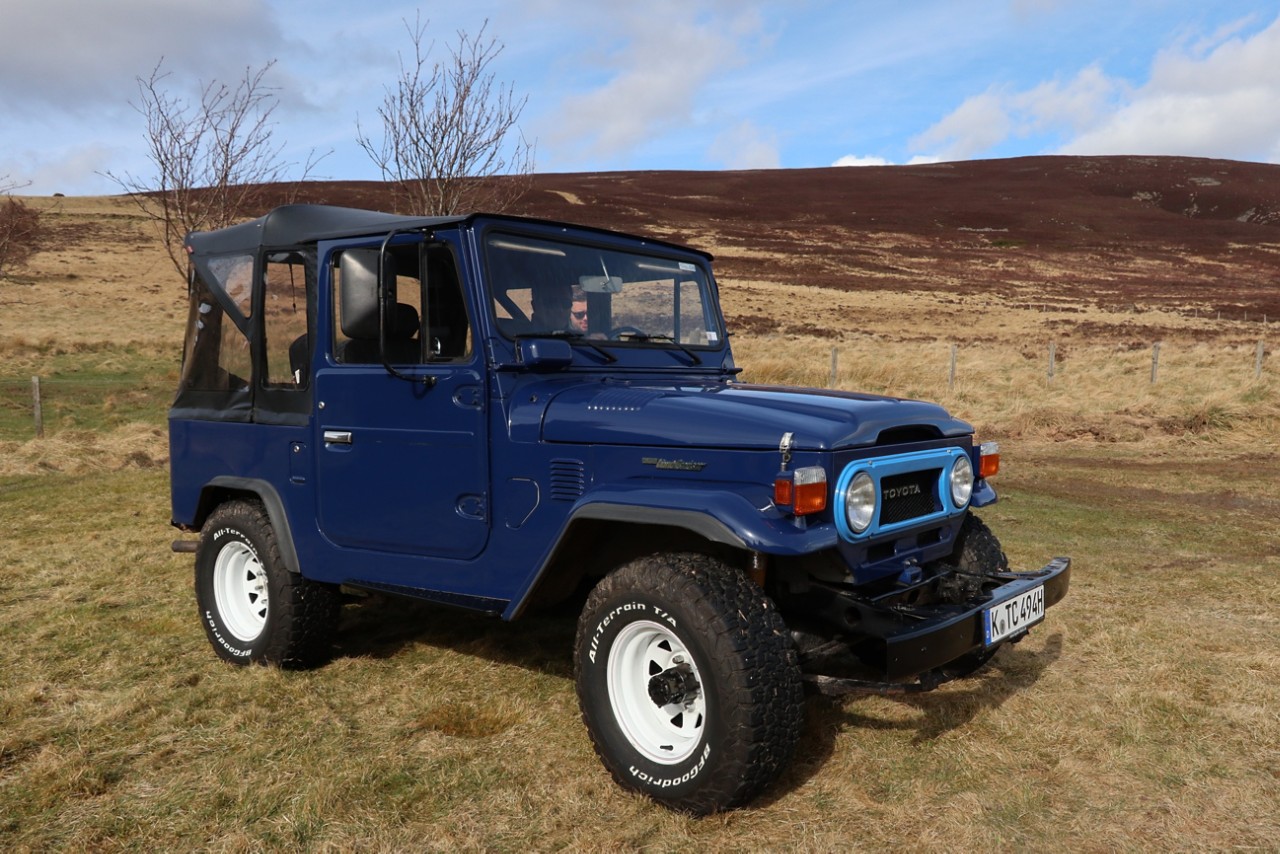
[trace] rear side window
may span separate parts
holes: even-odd
[[[301,251],[269,252],[265,258],[264,275],[263,325],[265,345],[265,371],[264,384],[269,387],[294,388],[305,386],[308,382],[310,343],[308,332],[307,290],[308,258]]]
[[[199,391],[237,391],[249,388],[252,378],[252,363],[248,332],[253,298],[253,255],[244,254],[214,258],[193,273],[181,388]]]

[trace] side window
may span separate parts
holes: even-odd
[[[338,362],[348,364],[381,364],[381,337],[385,337],[388,362],[400,365],[421,363],[422,359],[421,336],[422,290],[418,270],[418,246],[412,245],[392,248],[382,260],[382,268],[389,281],[390,287],[386,335],[380,337],[379,325],[381,318],[378,300],[379,251],[375,249],[348,249],[337,257],[332,277],[333,287],[334,323],[332,331],[333,351]]]
[[[452,253],[444,246],[415,244],[393,247],[383,264],[384,276],[393,277],[384,334],[387,361],[395,366],[469,358],[473,346],[466,308]],[[338,362],[348,364],[381,364],[377,285],[378,251],[373,249],[351,249],[338,256],[333,274],[334,326],[332,332],[333,351]]]
[[[425,285],[427,356],[429,361],[469,360],[473,351],[473,340],[463,290],[452,251],[446,245],[428,244],[424,250],[424,266],[427,273]]]
[[[272,387],[299,388],[307,385],[309,373],[309,352],[307,290],[309,258],[303,251],[268,252],[264,266],[263,323],[266,361],[264,384]]]

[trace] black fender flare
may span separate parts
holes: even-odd
[[[510,621],[521,615],[576,521],[601,520],[640,525],[659,525],[687,530],[711,542],[746,551],[783,555],[803,554],[834,546],[837,537],[834,525],[800,528],[780,519],[769,520],[743,496],[724,492],[631,490],[624,494],[599,491],[584,499],[568,516],[556,539],[545,552],[536,570],[511,600],[502,617]]]
[[[208,516],[218,504],[232,496],[255,497],[261,501],[276,532],[281,557],[288,571],[295,574],[302,574],[288,516],[283,502],[274,486],[265,480],[230,476],[218,476],[209,481],[201,490],[197,521],[201,528]]]

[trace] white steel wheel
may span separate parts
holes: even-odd
[[[649,760],[662,765],[678,764],[689,758],[701,743],[707,718],[707,699],[693,658],[679,637],[658,623],[640,619],[622,629],[609,652],[607,667],[607,687],[610,704],[622,733],[636,751]]]
[[[299,572],[290,572],[281,556],[279,539],[263,504],[250,498],[223,502],[205,520],[194,567],[194,586],[200,621],[218,657],[242,667],[256,662],[294,668],[313,666],[327,660],[337,627],[341,602],[337,587],[307,579]]]
[[[218,551],[213,572],[213,589],[217,610],[229,632],[241,641],[251,642],[261,634],[267,621],[269,599],[267,574],[253,549],[243,542],[233,541],[227,543]]]

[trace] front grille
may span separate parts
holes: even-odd
[[[883,477],[880,483],[881,498],[880,525],[895,524],[931,514],[939,510],[935,489],[941,473],[941,469],[931,469]]]

